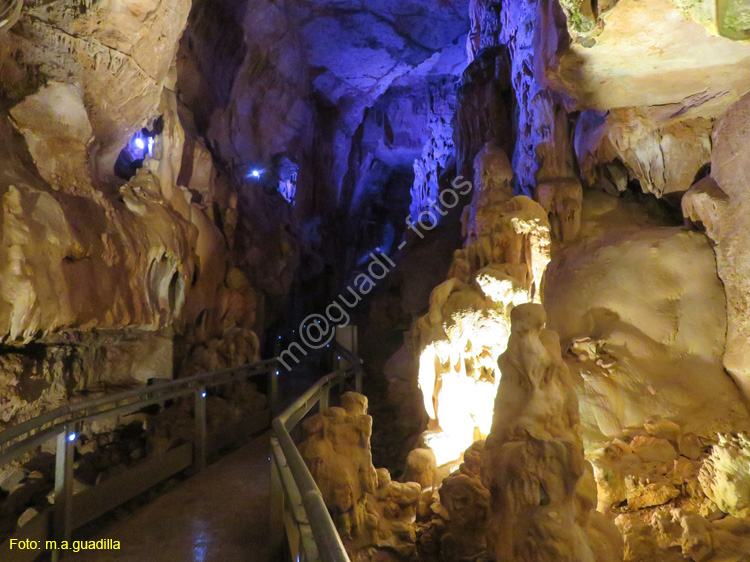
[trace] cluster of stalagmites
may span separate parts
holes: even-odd
[[[374,469],[370,452],[371,418],[366,415],[366,398],[352,392],[343,396],[343,408],[331,408],[309,419],[303,426],[304,439],[299,446],[354,560],[418,560],[448,562],[459,560],[606,562],[621,560],[621,538],[615,526],[596,511],[596,486],[591,466],[584,460],[574,385],[561,356],[557,334],[544,328],[545,314],[540,304],[526,303],[511,311],[512,327],[507,349],[498,362],[503,375],[498,389],[493,424],[486,441],[478,440],[465,451],[462,464],[444,479],[438,489],[434,488],[436,473],[435,459],[428,449],[415,449],[408,457],[401,483],[393,482],[386,469]]]
[[[352,470],[351,475],[374,474],[369,484],[359,489],[346,509],[361,505],[360,526],[343,525],[353,559],[448,561],[462,560],[533,561],[743,561],[749,558],[750,448],[746,434],[736,432],[746,408],[715,367],[721,315],[715,331],[698,314],[718,302],[705,241],[677,228],[653,228],[645,219],[634,219],[630,207],[605,196],[588,195],[589,214],[582,214],[580,184],[562,179],[542,182],[537,197],[544,205],[512,195],[510,163],[502,150],[488,142],[475,159],[474,197],[463,218],[466,247],[456,252],[448,280],[432,292],[429,313],[417,322],[411,336],[419,356],[419,383],[431,425],[407,460],[400,484],[394,484],[384,470],[374,471],[369,453],[370,422],[364,423],[357,447],[366,453],[365,470]],[[680,367],[683,379],[694,374],[665,351],[666,344],[711,358],[702,366],[706,379],[678,392],[672,370]],[[626,286],[649,287],[647,314],[634,314],[625,295],[623,303],[611,295],[610,271]],[[710,387],[715,396],[724,396],[724,412],[709,419],[690,414],[695,393]],[[573,275],[560,259],[546,276],[556,284],[541,295],[541,281],[550,257],[551,244],[576,265]],[[328,498],[344,480],[320,478],[322,464],[309,464]],[[678,290],[686,302],[673,312],[656,306]],[[653,255],[657,247],[661,261],[635,279],[636,264]],[[546,313],[536,301],[547,300],[561,334],[545,328]],[[696,188],[693,205],[715,204],[709,184],[705,196]],[[676,274],[689,263],[693,291]],[[581,415],[575,385],[582,385]],[[568,242],[580,236],[580,253]],[[319,428],[314,438],[325,442],[326,432]],[[384,497],[394,506],[383,511]],[[662,374],[653,376],[644,365]],[[608,256],[615,251],[621,263]],[[584,455],[584,434],[589,461]]]
[[[422,493],[422,486],[416,482],[401,483],[392,481],[387,469],[374,469],[370,448],[370,439],[372,431],[372,419],[367,413],[367,397],[350,391],[342,396],[342,407],[329,408],[305,421],[302,426],[303,436],[299,449],[319,487],[339,532],[353,560],[387,560],[375,552],[393,552],[393,560],[407,560],[414,550],[415,536],[415,520]],[[434,458],[431,464],[428,459],[424,472],[434,471]],[[414,477],[426,483],[424,477],[415,473]]]

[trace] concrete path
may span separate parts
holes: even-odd
[[[269,543],[270,458],[270,430],[253,439],[248,444],[208,466],[205,471],[185,480],[150,503],[138,509],[124,519],[102,526],[100,531],[91,531],[94,536],[86,536],[88,540],[110,539],[120,541],[120,550],[110,550],[67,552],[62,562],[271,562]],[[322,376],[320,369],[310,369],[301,365],[293,373],[282,373],[279,382],[279,408],[284,408]]]
[[[268,562],[270,557],[268,550],[269,464],[270,446],[269,433],[264,433],[246,445],[209,466],[205,471],[188,479],[125,519],[112,524],[92,539],[111,539],[120,541],[121,550],[91,551],[67,554],[62,561],[70,562]]]

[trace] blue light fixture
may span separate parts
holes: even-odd
[[[70,434],[69,434],[67,438],[69,442],[73,442],[76,440],[77,436],[78,435],[74,432]]]
[[[145,148],[145,144],[143,139],[139,137],[137,137],[134,142],[135,146],[140,150],[142,150]]]

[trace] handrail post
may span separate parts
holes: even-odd
[[[268,372],[268,402],[270,417],[270,423],[273,420],[277,413],[278,403],[278,377],[280,374],[280,367],[278,363]]]
[[[201,471],[205,469],[206,465],[206,395],[207,397],[205,386],[200,386],[195,393],[195,405],[194,409],[195,423],[194,454],[194,464],[197,470]]]
[[[73,424],[65,424],[64,431],[57,435],[56,449],[55,482],[54,493],[55,503],[53,521],[53,539],[59,543],[63,541],[69,541],[72,534],[72,519],[71,521],[73,488],[72,484],[75,444],[76,436]],[[57,562],[62,555],[62,550],[55,550],[52,554],[52,562]]]
[[[274,447],[272,447],[270,469],[271,469],[270,480],[270,541],[272,557],[270,562],[282,562],[284,547],[284,539],[285,535],[284,524],[284,509],[285,497],[280,473],[280,469]],[[272,436],[272,443],[277,440]]]
[[[361,365],[356,367],[355,374],[355,392],[362,394],[362,385],[363,369]]]

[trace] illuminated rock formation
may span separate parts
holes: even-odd
[[[276,355],[275,346],[299,335],[298,319],[323,309],[366,266],[370,252],[389,254],[394,268],[347,315],[358,327],[374,413],[387,421],[373,438],[366,398],[355,394],[304,423],[302,449],[354,562],[487,562],[606,562],[619,560],[622,537],[628,562],[747,562],[750,485],[750,249],[748,170],[750,166],[750,52],[742,0],[464,0],[349,3],[324,0],[28,0],[0,17],[0,79],[0,429],[58,406],[171,377],[219,369]],[[238,383],[205,396],[212,431],[266,407],[254,387]],[[155,435],[140,451],[162,451],[193,432],[189,399],[165,423],[149,419]],[[0,527],[30,522],[33,511],[18,503]],[[3,472],[0,488],[12,496],[18,475]]]
[[[298,447],[316,482],[343,538],[352,539],[365,534],[367,493],[373,493],[377,487],[378,476],[372,464],[369,442],[372,430],[372,421],[369,416],[355,412],[351,413],[342,408],[330,408],[305,421],[303,425],[303,440]]]
[[[435,455],[430,449],[418,449],[411,450],[406,460],[406,466],[401,478],[405,482],[415,482],[419,483],[423,491],[430,490],[436,486],[436,471],[437,469]]]
[[[748,530],[735,507],[741,504],[745,448],[741,437],[722,437],[720,432],[745,431],[748,425],[747,407],[739,390],[722,367],[725,337],[723,291],[716,274],[711,248],[701,233],[687,232],[680,226],[666,227],[656,208],[649,209],[602,194],[588,193],[584,199],[581,236],[574,245],[559,248],[546,273],[544,299],[549,325],[559,331],[565,361],[578,382],[581,422],[587,455],[594,468],[599,509],[614,518],[625,539],[625,560],[636,562],[702,560],[742,559],[745,546],[740,538]],[[683,206],[694,225],[716,234],[726,227],[717,218],[728,202],[709,177],[683,197]],[[673,307],[658,305],[671,300]]]
[[[626,108],[614,110],[606,115],[602,112],[586,111],[577,123],[575,143],[582,174],[589,185],[597,185],[613,193],[625,191],[628,180],[637,179],[642,189],[659,197],[677,193],[684,193],[690,186],[702,168],[710,161],[712,120],[700,117],[670,122],[662,124],[645,110]]]
[[[500,47],[484,49],[475,57],[471,56],[469,65],[464,72],[457,93],[456,113],[453,120],[457,173],[463,177],[472,178],[475,156],[489,143],[502,149],[507,155],[512,152],[516,133],[512,125],[515,100],[510,74],[511,61],[507,49]],[[487,4],[481,1],[476,3],[476,9],[492,12]]]
[[[712,136],[714,147],[711,159],[711,178],[692,187],[685,196],[687,216],[705,227],[707,233],[715,244],[717,270],[725,288],[727,303],[727,329],[724,365],[746,397],[750,397],[750,346],[747,339],[750,334],[750,320],[746,314],[749,288],[747,263],[743,258],[747,233],[744,224],[745,210],[749,203],[745,193],[747,164],[750,160],[746,128],[742,125],[750,114],[750,94],[746,94],[718,121]]]
[[[564,243],[570,243],[578,236],[581,226],[581,212],[583,192],[582,186],[577,174],[567,113],[553,98],[549,93],[540,93],[535,96],[534,126],[541,132],[541,140],[535,150],[538,167],[535,176],[536,187],[534,196],[548,214],[551,223],[553,238]]]
[[[442,536],[440,545],[441,559],[446,561],[450,560],[471,559],[483,554],[486,548],[485,537],[485,527],[489,509],[489,493],[481,484],[478,479],[460,473],[445,479],[440,489],[440,500],[448,515],[445,527],[445,532]]]
[[[506,154],[491,142],[475,158],[475,181],[471,205],[464,210],[465,248],[455,253],[448,280],[434,289],[430,296],[430,312],[418,321],[412,333],[413,343],[419,354],[419,382],[430,424],[422,443],[434,450],[438,465],[455,460],[474,440],[487,435],[491,423],[493,399],[497,386],[496,359],[504,351],[509,331],[509,314],[513,307],[538,298],[543,272],[549,260],[550,229],[546,214],[538,204],[523,196],[513,197],[511,187],[512,171]]]
[[[620,538],[615,527],[595,511],[596,495],[591,467],[584,458],[578,419],[578,406],[573,382],[561,357],[557,333],[544,328],[546,317],[541,304],[530,303],[517,306],[511,313],[512,327],[507,349],[498,362],[502,377],[498,389],[492,428],[482,453],[482,481],[490,493],[490,511],[487,535],[489,551],[497,562],[528,561],[541,562],[559,560],[573,562],[589,561],[606,562],[622,560]]]
[[[573,178],[544,181],[537,183],[537,197],[541,205],[550,216],[551,229],[556,239],[565,242],[570,242],[576,238],[581,228],[581,211],[583,195],[580,180]]]
[[[719,442],[714,445],[710,456],[705,461],[698,476],[701,486],[707,497],[716,504],[721,511],[735,517],[750,518],[750,440],[746,434],[737,435],[719,435]]]
[[[89,191],[89,197],[83,198],[52,190],[23,169],[19,159],[11,159],[6,170],[6,189],[3,199],[4,274],[0,274],[5,303],[0,306],[0,333],[10,342],[26,342],[42,334],[69,327],[112,328],[136,325],[157,328],[171,324],[180,314],[194,271],[192,249],[198,232],[170,206],[162,205],[160,185],[156,176],[146,173],[122,188],[120,200],[106,198],[100,193]],[[5,148],[16,145],[8,126],[0,122],[0,131]],[[89,224],[98,224],[97,230],[77,228],[77,219],[85,212]]]
[[[179,29],[170,29],[186,15],[163,2],[149,14],[126,11],[116,16],[124,27],[131,17],[161,28],[170,44],[149,49],[149,64],[159,64],[158,85],[145,81],[135,106],[113,101],[123,92],[111,87],[112,67],[71,65],[69,75],[54,66],[60,30],[50,22],[66,13],[61,5],[47,11],[43,21],[28,15],[34,33],[44,31],[45,42],[24,51],[24,56],[1,61],[2,85],[4,96],[23,98],[10,106],[9,117],[0,114],[0,145],[3,245],[0,251],[0,337],[9,348],[2,358],[2,423],[16,422],[63,403],[77,393],[97,393],[144,383],[151,378],[171,378],[177,370],[174,337],[189,331],[187,372],[245,363],[258,357],[258,339],[253,332],[255,297],[242,273],[228,276],[229,249],[226,237],[233,233],[231,188],[219,180],[210,154],[193,136],[187,140],[182,120],[189,124],[190,116],[180,112],[174,91],[175,69],[172,65]],[[130,148],[128,131],[145,123],[154,130],[144,162],[129,181],[113,181],[114,159],[122,147]],[[99,27],[89,36],[63,36],[75,52],[114,51],[99,44]],[[146,71],[133,62],[140,52],[138,46],[124,61],[116,80],[121,87],[136,89],[130,70]],[[34,90],[28,64],[39,56],[49,80]],[[18,47],[25,39],[4,33],[0,39],[3,48]],[[24,390],[27,380],[40,381],[38,393]],[[89,15],[64,25],[85,28]],[[93,102],[91,95],[105,84],[108,91]],[[30,343],[38,360],[31,363],[25,358]],[[105,117],[98,104],[115,104]],[[170,23],[156,21],[168,15]]]

